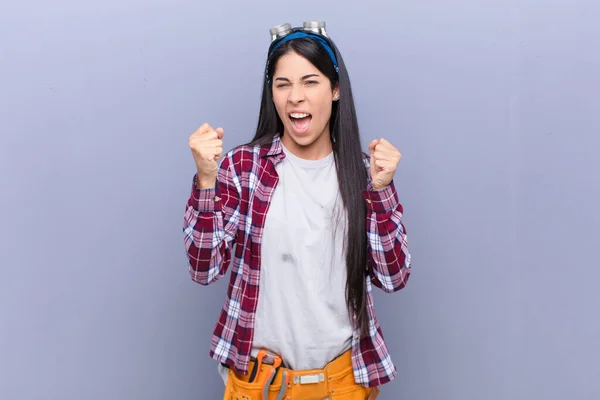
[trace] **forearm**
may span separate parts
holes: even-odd
[[[236,234],[239,221],[239,213],[234,212],[237,202],[237,197],[230,195],[226,189],[213,187],[205,189],[196,189],[203,186],[195,177],[192,192],[187,202],[183,228],[190,275],[195,282],[205,285],[212,283],[224,275],[231,258],[232,242]]]
[[[399,290],[405,286],[410,274],[410,255],[408,251],[406,230],[402,222],[403,208],[399,202],[393,181],[388,187],[378,190],[371,187],[364,194],[367,206],[366,224],[368,236],[369,252],[368,256],[371,267],[370,269],[373,283],[386,292],[393,292]]]

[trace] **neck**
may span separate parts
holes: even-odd
[[[298,144],[286,131],[281,139],[283,144],[287,149],[290,152],[299,158],[309,160],[319,160],[325,158],[333,151],[333,147],[328,126],[319,136],[315,141],[307,145]]]

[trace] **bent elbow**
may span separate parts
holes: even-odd
[[[193,267],[191,263],[188,263],[190,276],[193,282],[197,283],[204,286],[207,286],[215,282],[223,275],[221,271],[220,265],[208,266],[208,263],[205,268],[199,267],[199,263],[195,263],[195,267]]]
[[[374,278],[373,281],[374,285],[378,287],[386,293],[394,293],[399,291],[405,287],[407,283],[410,274],[409,270],[403,270],[391,279],[378,279]]]
[[[388,292],[391,293],[396,292],[404,288],[406,285],[410,276],[411,270],[411,266],[410,253],[404,251],[404,255],[399,263],[399,269],[398,273],[393,276],[390,280],[390,284],[388,288]]]
[[[395,282],[390,293],[396,292],[404,288],[406,285],[408,281],[410,275],[410,271],[406,271],[400,274],[400,278]]]
[[[194,272],[190,272],[191,277],[192,281],[199,284],[203,286],[207,286],[211,284],[212,282],[204,276],[202,274],[198,274]]]
[[[207,273],[200,273],[202,274],[192,272],[191,274],[191,278],[193,282],[197,283],[203,286],[207,286],[217,281],[222,277],[222,276],[221,272],[215,275],[211,275]]]

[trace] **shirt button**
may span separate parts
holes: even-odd
[[[373,202],[369,199],[365,200],[368,201],[366,202],[370,204]]]
[[[214,200],[216,202],[221,200],[220,197],[216,196],[215,195]]]

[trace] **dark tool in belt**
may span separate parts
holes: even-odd
[[[254,364],[251,372],[249,378],[248,382],[251,383],[255,380],[257,373],[262,363],[262,359],[257,359],[257,360]]]

